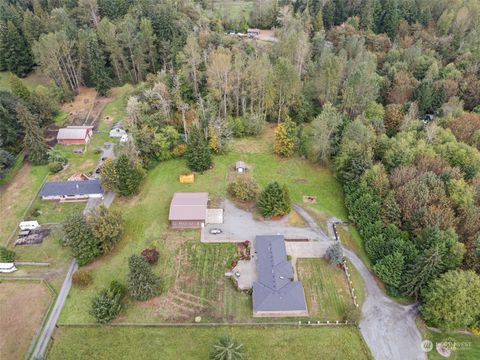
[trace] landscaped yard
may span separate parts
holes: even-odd
[[[55,334],[52,348],[48,355],[49,360],[66,359],[94,359],[98,360],[107,359],[150,359],[155,358],[168,360],[207,359],[213,345],[219,337],[228,334],[245,345],[246,358],[262,360],[326,359],[359,360],[372,358],[357,329],[350,327],[332,327],[310,328],[281,327],[190,327],[156,328],[128,327],[60,327]]]
[[[304,285],[309,313],[310,317],[316,319],[334,321],[336,320],[343,321],[348,310],[354,306],[349,290],[345,274],[341,268],[331,265],[326,259],[320,258],[315,259],[297,259],[297,269],[299,281]]]
[[[35,283],[23,281],[4,281],[0,283],[0,359],[5,360],[22,359],[25,355],[41,322],[51,298],[51,294],[45,285],[37,282]]]

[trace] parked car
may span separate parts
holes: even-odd
[[[209,233],[214,235],[219,234],[223,233],[222,232],[222,230],[218,228],[213,228],[211,229],[210,229]]]

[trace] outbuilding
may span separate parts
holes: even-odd
[[[205,225],[207,216],[208,196],[208,192],[176,192],[173,196],[170,207],[169,214],[169,220],[172,228],[200,228]]]
[[[46,182],[42,188],[39,194],[44,200],[57,200],[61,202],[67,202],[86,201],[92,198],[103,198],[104,193],[99,180],[95,179],[94,180],[72,181]]]
[[[247,169],[246,164],[242,161],[237,161],[235,165],[235,170],[240,173],[242,173]]]
[[[83,145],[87,144],[90,140],[93,133],[93,126],[67,126],[69,127],[59,129],[57,136],[57,143],[65,145]]]
[[[19,227],[21,231],[29,230],[33,230],[39,228],[40,226],[38,222],[39,221],[23,221],[19,223]]]
[[[112,126],[112,128],[109,133],[109,136],[113,138],[121,138],[122,136],[127,134],[126,130],[123,127],[123,122],[121,121],[119,121]]]

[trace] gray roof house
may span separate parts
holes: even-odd
[[[281,235],[262,235],[255,238],[255,248],[257,256],[257,280],[253,285],[253,290],[252,294],[253,302],[253,317],[259,317],[308,316],[308,312],[303,285],[297,281],[293,281],[294,275],[292,265],[287,259],[284,237]]]
[[[64,181],[46,182],[42,188],[39,194],[44,200],[59,200],[63,202],[70,201],[85,201],[91,198],[103,198],[104,193],[99,180],[95,179],[96,180],[70,181]]]

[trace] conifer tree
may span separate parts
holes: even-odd
[[[133,162],[123,153],[116,161],[115,168],[118,178],[118,191],[120,195],[125,196],[129,196],[134,194],[137,192],[141,182],[143,178],[144,173],[143,169],[140,164]]]
[[[152,271],[149,264],[142,256],[136,255],[132,255],[129,259],[128,287],[131,297],[137,300],[144,301],[149,299],[159,294],[160,290],[160,279]]]
[[[108,73],[105,66],[105,61],[104,56],[98,42],[95,32],[90,31],[87,36],[87,47],[89,66],[91,77],[92,84],[101,96],[105,96],[106,95],[111,83]]]
[[[194,126],[190,131],[188,141],[186,153],[187,165],[190,169],[194,171],[201,172],[205,171],[212,167],[212,160],[210,150],[206,141],[201,131],[198,126]]]
[[[43,135],[36,118],[31,113],[26,106],[19,104],[16,108],[17,116],[19,123],[24,127],[24,147],[28,154],[28,158],[31,163],[35,165],[46,164],[48,157],[47,152],[48,148],[44,141]]]
[[[26,87],[22,81],[15,75],[11,74],[9,81],[11,92],[23,100],[27,102],[30,100],[31,96],[30,90]]]
[[[33,58],[31,50],[22,34],[17,28],[12,21],[8,21],[5,27],[0,27],[0,47],[1,67],[6,70],[10,71],[21,77],[25,76],[33,69]]]
[[[259,197],[258,203],[258,207],[262,215],[266,217],[277,216],[282,216],[289,213],[291,209],[291,203],[288,191],[285,187],[281,187],[278,182],[275,181],[267,185],[267,186],[261,193]]]
[[[85,218],[82,214],[78,213],[77,214],[73,214],[68,217],[63,224],[63,228],[65,235],[64,240],[64,244],[71,247],[73,255],[77,261],[78,265],[81,266],[88,264],[101,254],[97,246],[96,241],[91,231],[90,227]]]

